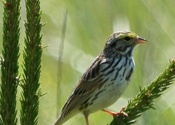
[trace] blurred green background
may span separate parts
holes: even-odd
[[[127,100],[133,98],[139,91],[139,86],[146,86],[153,80],[169,65],[169,60],[175,57],[175,9],[174,11],[175,1],[171,0],[166,1],[162,0],[149,1],[143,0],[91,0],[87,1],[83,0],[45,0],[41,1],[42,17],[42,21],[45,25],[42,30],[43,36],[43,46],[47,46],[43,52],[42,62],[41,85],[42,92],[46,93],[40,100],[39,125],[50,125],[54,123],[57,117],[56,115],[57,108],[61,109],[80,77],[87,67],[91,64],[94,59],[102,50],[107,39],[111,33],[118,31],[132,31],[149,41],[148,43],[140,46],[135,49],[134,55],[136,67],[134,74],[129,86],[121,98],[113,105],[108,109],[115,111],[120,111],[121,107],[127,105]],[[156,110],[151,109],[145,112],[137,121],[134,125],[174,125],[175,123],[174,116],[175,118],[175,87],[173,84],[160,98],[155,101],[155,106]],[[58,60],[59,46],[61,39],[61,31],[65,10],[68,12],[66,33],[63,53],[62,78],[60,95],[60,106],[58,105],[56,100],[57,92],[58,74],[59,76],[58,65]],[[112,120],[111,116],[100,111],[89,116],[90,125],[105,125]],[[21,3],[21,35],[20,40],[21,50],[20,65],[21,63],[25,32],[23,24],[25,17],[25,4],[23,0]],[[67,122],[64,125],[85,125],[85,121],[82,114],[78,114]],[[3,4],[1,1],[0,8],[0,34],[2,34],[2,24]],[[2,36],[0,36],[0,41],[2,45]],[[17,98],[19,101],[20,93]],[[23,72],[20,68],[20,74]]]

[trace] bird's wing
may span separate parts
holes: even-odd
[[[74,90],[72,94],[69,98],[64,106],[62,111],[62,115],[65,116],[74,109],[76,109],[80,107],[82,103],[88,100],[91,94],[95,89],[99,88],[103,85],[104,81],[102,75],[104,75],[99,72],[100,71],[102,67],[101,68],[101,63],[105,63],[104,58],[102,56],[98,56],[100,57],[97,57],[93,64],[88,68],[81,78]]]

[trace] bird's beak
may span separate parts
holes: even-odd
[[[146,43],[148,41],[146,40],[145,39],[138,36],[136,42],[138,44]]]

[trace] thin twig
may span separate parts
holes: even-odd
[[[64,42],[66,30],[67,16],[67,11],[65,11],[64,17],[62,30],[61,35],[61,41],[59,46],[58,61],[58,75],[57,79],[58,77],[57,82],[58,80],[57,85],[57,97],[56,95],[57,99],[57,112],[56,117],[58,117],[59,113],[60,106],[61,104],[60,105],[61,95],[61,89],[62,75],[62,58],[64,47]]]

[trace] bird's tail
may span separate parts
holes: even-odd
[[[54,125],[62,125],[64,122],[62,117],[60,116],[57,120]]]
[[[54,125],[61,125],[68,120],[73,116],[79,112],[75,111],[73,112],[71,112],[66,115],[66,116],[62,114],[64,113],[61,114],[57,120]]]
[[[71,118],[67,116],[66,117],[62,115],[60,115],[54,125],[61,125],[69,119]]]

